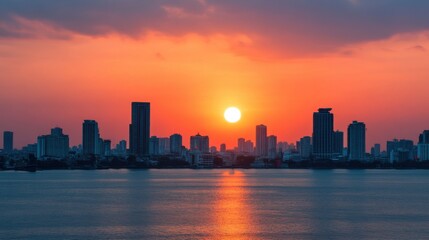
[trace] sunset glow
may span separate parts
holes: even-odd
[[[261,123],[267,124],[269,133],[276,134],[281,141],[293,142],[305,135],[311,135],[312,112],[322,105],[332,107],[335,114],[335,127],[344,130],[352,120],[366,121],[368,130],[368,145],[396,137],[414,139],[429,121],[429,112],[421,109],[426,102],[429,74],[427,70],[429,38],[429,27],[413,27],[411,23],[404,23],[403,28],[382,31],[379,35],[367,32],[365,23],[351,23],[363,32],[359,38],[352,35],[351,30],[337,22],[329,27],[349,36],[349,39],[331,37],[313,30],[326,27],[327,22],[311,21],[313,25],[287,20],[280,33],[267,27],[277,22],[276,18],[264,17],[260,24],[254,24],[254,16],[259,16],[257,4],[241,5],[248,10],[235,11],[237,4],[206,1],[190,1],[182,6],[174,2],[160,6],[153,2],[144,6],[159,14],[149,14],[141,24],[131,18],[146,14],[134,15],[132,4],[119,11],[131,11],[120,17],[108,11],[81,24],[78,18],[75,23],[53,16],[28,16],[13,5],[9,7],[14,14],[0,22],[0,79],[0,107],[2,114],[0,129],[15,129],[17,147],[36,141],[36,137],[54,126],[62,127],[73,145],[81,143],[81,119],[97,119],[103,136],[115,142],[128,138],[129,104],[133,101],[151,101],[151,135],[165,137],[179,131],[185,139],[199,131],[210,135],[210,145],[227,144],[228,148],[235,146],[238,136],[254,140],[254,125]],[[232,102],[239,106],[245,118],[233,125],[226,123],[220,114]],[[343,1],[345,10],[353,14],[371,6],[363,1]],[[85,20],[91,9],[85,9],[81,18]],[[289,12],[286,1],[280,8]],[[120,24],[108,19],[117,19]],[[203,23],[203,28],[194,22]],[[302,33],[298,38],[296,32]]]

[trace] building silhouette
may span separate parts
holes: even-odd
[[[170,139],[165,137],[161,137],[163,138],[158,138],[159,140],[159,154],[161,155],[165,155],[170,153]]]
[[[381,155],[381,145],[379,144],[374,144],[374,145],[371,149],[371,154],[373,158],[379,158]]]
[[[183,145],[182,140],[182,136],[179,134],[174,134],[170,136],[170,152],[173,154],[181,154],[182,152],[182,147]]]
[[[425,130],[419,137],[419,142],[417,148],[417,156],[420,161],[428,161],[429,159],[429,130]]]
[[[155,137],[157,136],[152,136],[151,138],[150,136],[149,145],[149,154],[152,155],[157,155],[161,154],[159,152],[159,138]]]
[[[397,140],[399,139],[395,139],[391,141],[387,141],[386,147],[389,161],[392,162],[413,160],[414,158],[414,142],[411,140],[403,139]]]
[[[319,111],[313,113],[313,138],[312,136],[313,144],[313,154],[316,159],[332,159],[334,154],[334,115],[330,112],[333,108],[321,108],[317,110]]]
[[[301,138],[299,142],[299,149],[298,149],[302,159],[307,159],[311,157],[312,150],[311,137],[309,136],[305,136]]]
[[[104,140],[103,143],[104,150],[104,154],[102,155],[107,156],[111,156],[112,153],[110,152],[112,152],[111,147],[111,140]]]
[[[245,152],[245,148],[246,140],[243,138],[239,138],[237,141],[237,146],[238,150],[237,148],[238,153],[243,153]]]
[[[348,139],[347,143],[348,149],[348,159],[351,160],[365,160],[366,150],[366,127],[364,123],[363,122],[353,121],[348,127]]]
[[[341,131],[338,130],[334,132],[334,154],[338,156],[342,155],[343,154],[344,144],[344,133]]]
[[[63,130],[60,128],[53,128],[50,135],[45,135],[37,137],[37,158],[39,159],[50,158],[54,158],[61,159],[66,157],[69,151],[69,136],[63,134]]]
[[[104,151],[104,145],[102,140],[100,137],[98,123],[94,120],[84,120],[83,124],[82,125],[82,142],[83,154],[86,155],[101,155],[101,151],[105,152]]]
[[[271,135],[267,137],[267,143],[268,157],[272,159],[275,159],[277,155],[277,137],[273,135]]]
[[[256,126],[256,156],[267,156],[268,154],[267,134],[267,128],[266,126],[261,124]]]
[[[209,153],[210,149],[209,148],[209,137],[207,136],[202,136],[198,133],[197,135],[193,136],[190,137],[190,150],[194,152]]]
[[[220,152],[222,153],[226,152],[226,143],[225,145],[224,143],[220,145]]]
[[[150,124],[150,103],[146,102],[132,102],[131,111],[131,123],[129,126],[130,155],[131,154],[138,156],[148,155],[149,153]]]
[[[9,131],[4,131],[3,136],[3,152],[8,153],[12,152],[13,150],[13,132]]]

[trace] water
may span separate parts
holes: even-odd
[[[155,170],[43,171],[35,173],[19,172],[0,172],[0,239],[282,239],[429,239],[429,172],[422,170],[287,170],[195,170],[173,169],[169,170]]]

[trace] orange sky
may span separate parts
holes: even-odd
[[[376,142],[384,145],[386,140],[396,137],[416,140],[420,132],[429,128],[428,94],[429,86],[429,53],[423,46],[429,46],[429,31],[419,31],[393,35],[387,38],[343,45],[330,52],[296,55],[284,58],[285,45],[280,53],[275,46],[264,45],[257,33],[236,32],[201,34],[191,32],[175,36],[156,31],[148,31],[141,35],[132,37],[117,33],[111,33],[99,36],[90,36],[48,26],[40,22],[26,22],[41,35],[30,38],[0,38],[0,107],[1,113],[0,130],[14,130],[16,147],[35,142],[38,135],[47,134],[52,127],[59,126],[70,136],[72,146],[81,143],[81,124],[84,119],[94,119],[98,121],[103,138],[112,140],[115,145],[121,139],[128,139],[128,125],[130,121],[130,102],[135,101],[151,101],[151,135],[166,137],[177,132],[184,136],[184,145],[189,146],[189,136],[198,132],[210,136],[210,145],[218,146],[225,141],[228,148],[235,146],[238,137],[254,140],[255,125],[263,123],[268,126],[268,134],[274,134],[282,141],[294,142],[301,137],[312,133],[312,113],[320,107],[332,107],[335,115],[335,128],[345,131],[350,121],[357,120],[367,123],[368,148]],[[232,125],[223,120],[223,111],[229,106],[238,106],[242,111],[242,121]],[[52,33],[56,35],[68,37],[51,37]]]

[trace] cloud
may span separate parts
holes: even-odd
[[[220,0],[215,1],[203,0],[169,0],[151,1],[129,0],[118,1],[110,0],[37,0],[2,0],[0,4],[0,37],[27,38],[43,35],[54,36],[53,32],[43,31],[32,26],[30,22],[41,23],[63,33],[59,35],[64,37],[65,32],[94,36],[101,36],[115,33],[131,37],[139,37],[151,31],[173,36],[181,36],[191,33],[203,35],[223,34],[228,35],[243,35],[252,39],[253,44],[239,50],[243,52],[259,49],[268,49],[283,56],[303,55],[328,52],[350,44],[387,38],[398,33],[420,31],[429,29],[429,16],[426,11],[429,7],[429,1],[423,0],[317,0],[244,0],[240,1]]]

